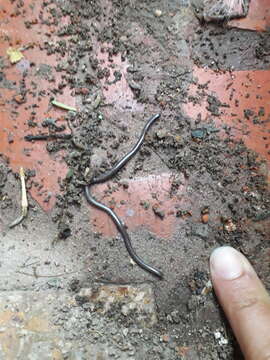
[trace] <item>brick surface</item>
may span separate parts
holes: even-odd
[[[55,26],[42,23],[37,21],[42,3],[38,1],[33,5],[31,0],[26,0],[23,5],[24,16],[15,16],[17,3],[1,2],[0,11],[0,22],[1,26],[0,35],[0,54],[5,64],[4,79],[4,86],[1,86],[0,105],[0,152],[7,158],[13,171],[18,171],[22,165],[25,169],[35,170],[36,174],[35,181],[38,185],[33,185],[30,192],[34,199],[38,201],[45,211],[51,209],[55,201],[55,196],[59,191],[58,179],[65,176],[67,169],[66,165],[63,161],[61,152],[57,154],[49,154],[46,149],[46,143],[40,142],[31,143],[24,140],[24,136],[29,133],[36,134],[41,131],[46,132],[41,126],[41,122],[46,118],[52,118],[58,121],[57,125],[66,124],[64,120],[65,111],[50,107],[51,90],[61,81],[61,74],[56,72],[53,68],[64,58],[54,55],[48,55],[43,45],[48,39],[47,33],[53,34],[56,30]],[[6,51],[10,46],[17,48],[26,48],[22,51],[24,58],[16,64],[10,64]],[[71,96],[71,90],[67,86],[58,100],[71,106],[75,107],[75,98]],[[26,94],[20,102],[16,101],[22,92],[22,80],[25,84]],[[32,127],[27,124],[31,119],[37,126]],[[35,23],[29,28],[25,27],[25,22]],[[50,15],[44,11],[44,17],[51,21]],[[66,18],[62,18],[61,24],[65,23]],[[27,70],[27,78],[22,74]],[[33,96],[40,92],[42,96]],[[48,202],[43,201],[47,198]]]
[[[175,195],[171,197],[170,192],[171,184],[173,177],[168,172],[160,175],[151,175],[147,177],[136,178],[132,180],[125,180],[128,186],[125,190],[124,186],[118,187],[111,193],[106,194],[105,190],[108,189],[108,184],[103,184],[96,187],[95,192],[95,196],[112,208],[119,216],[122,220],[128,226],[129,230],[133,230],[139,227],[145,227],[159,236],[166,238],[170,237],[176,222],[176,218],[175,214],[178,207],[182,205],[187,206],[188,201],[185,197],[185,185],[180,186]],[[105,235],[110,236],[117,234],[117,230],[114,224],[108,215],[96,209],[91,209],[91,219],[95,229],[101,232]],[[180,174],[181,177],[184,185],[184,176]],[[110,188],[114,184],[109,184]]]
[[[270,132],[270,105],[268,100],[269,92],[270,71],[266,70],[225,72],[218,72],[208,69],[203,69],[194,67],[194,75],[198,80],[198,84],[191,87],[189,91],[191,95],[196,95],[199,85],[208,83],[205,94],[197,104],[191,103],[184,104],[184,109],[187,114],[195,118],[200,115],[203,122],[213,118],[221,130],[225,124],[232,129],[232,133],[237,139],[242,139],[249,148],[260,154],[262,158],[267,159],[270,166],[269,130]],[[223,103],[229,105],[220,109],[220,116],[216,117],[209,110],[209,105],[207,102],[207,95],[214,95]],[[245,112],[248,108],[250,111],[250,116]]]

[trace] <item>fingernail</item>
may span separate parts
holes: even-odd
[[[210,264],[211,274],[215,276],[216,278],[220,278],[226,280],[232,280],[237,278],[241,276],[245,271],[246,267],[246,263],[243,255],[233,248],[228,246],[223,246],[225,247],[220,247],[214,250],[211,255],[210,260]]]

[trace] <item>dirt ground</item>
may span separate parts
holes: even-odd
[[[54,30],[40,46],[44,56],[57,58],[53,65],[33,63],[23,72],[21,81],[14,84],[6,71],[11,66],[3,55],[0,59],[0,90],[15,90],[23,97],[10,100],[15,121],[25,109],[23,137],[40,133],[71,134],[71,138],[57,140],[24,142],[24,155],[31,146],[41,146],[53,165],[47,165],[45,156],[35,147],[41,171],[30,163],[26,172],[30,213],[21,225],[9,230],[8,225],[20,212],[20,187],[18,171],[8,151],[1,149],[0,178],[0,234],[1,261],[0,290],[4,293],[8,291],[60,291],[76,296],[77,308],[56,306],[51,313],[51,321],[61,326],[64,344],[76,339],[78,350],[69,352],[65,359],[89,359],[85,353],[85,343],[100,349],[109,348],[108,359],[242,359],[240,352],[225,318],[209,285],[208,259],[211,252],[217,246],[227,244],[239,249],[252,263],[270,291],[270,257],[269,136],[270,107],[263,104],[261,89],[251,76],[244,79],[250,84],[240,90],[234,84],[233,72],[268,71],[270,67],[270,33],[227,28],[224,23],[206,23],[200,20],[187,0],[157,1],[113,0],[96,1],[76,0],[44,0],[37,12],[38,23],[54,26]],[[156,279],[131,262],[120,236],[105,214],[91,208],[84,198],[83,187],[92,177],[108,169],[132,147],[147,119],[155,113],[161,113],[160,119],[152,126],[141,150],[111,182],[96,187],[95,196],[119,213],[126,223],[135,249],[147,261],[163,271],[164,280]],[[97,288],[102,284],[129,286],[149,285],[153,292],[156,321],[151,325],[139,322],[136,311],[127,315],[116,305],[105,313],[99,311],[99,301],[93,305],[79,292],[84,288]],[[78,112],[59,110],[60,114],[56,120],[39,118],[32,104],[55,98],[60,100],[67,89]],[[213,91],[211,81],[200,78],[198,69],[208,69],[214,77],[229,74],[230,80],[222,80],[224,97]],[[55,192],[39,176],[42,170],[45,178],[50,176],[58,188]],[[19,11],[26,5],[21,1],[11,1],[13,7]],[[37,23],[24,21],[26,29],[33,31]],[[257,137],[250,138],[254,128]],[[254,109],[255,98],[260,104]]]

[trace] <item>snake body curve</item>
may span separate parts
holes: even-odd
[[[122,169],[127,163],[139,150],[143,143],[145,137],[149,129],[156,119],[157,120],[160,116],[160,114],[156,114],[149,119],[146,123],[143,129],[139,138],[133,148],[109,170],[97,177],[91,180],[90,184],[86,185],[84,189],[86,198],[89,203],[94,206],[108,214],[112,219],[123,239],[127,250],[130,256],[141,268],[158,277],[162,279],[163,275],[162,272],[154,267],[148,264],[140,257],[136,253],[132,246],[131,241],[125,226],[119,217],[110,208],[103,204],[97,201],[91,194],[90,189],[93,185],[103,183],[108,180],[114,177],[120,169]]]

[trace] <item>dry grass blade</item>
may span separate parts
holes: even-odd
[[[17,218],[10,224],[9,223],[9,228],[12,228],[21,223],[23,219],[27,216],[28,208],[28,203],[26,189],[25,180],[25,176],[23,168],[21,166],[19,174],[20,172],[21,190],[22,196],[21,205],[22,209],[21,211],[21,215]]]

